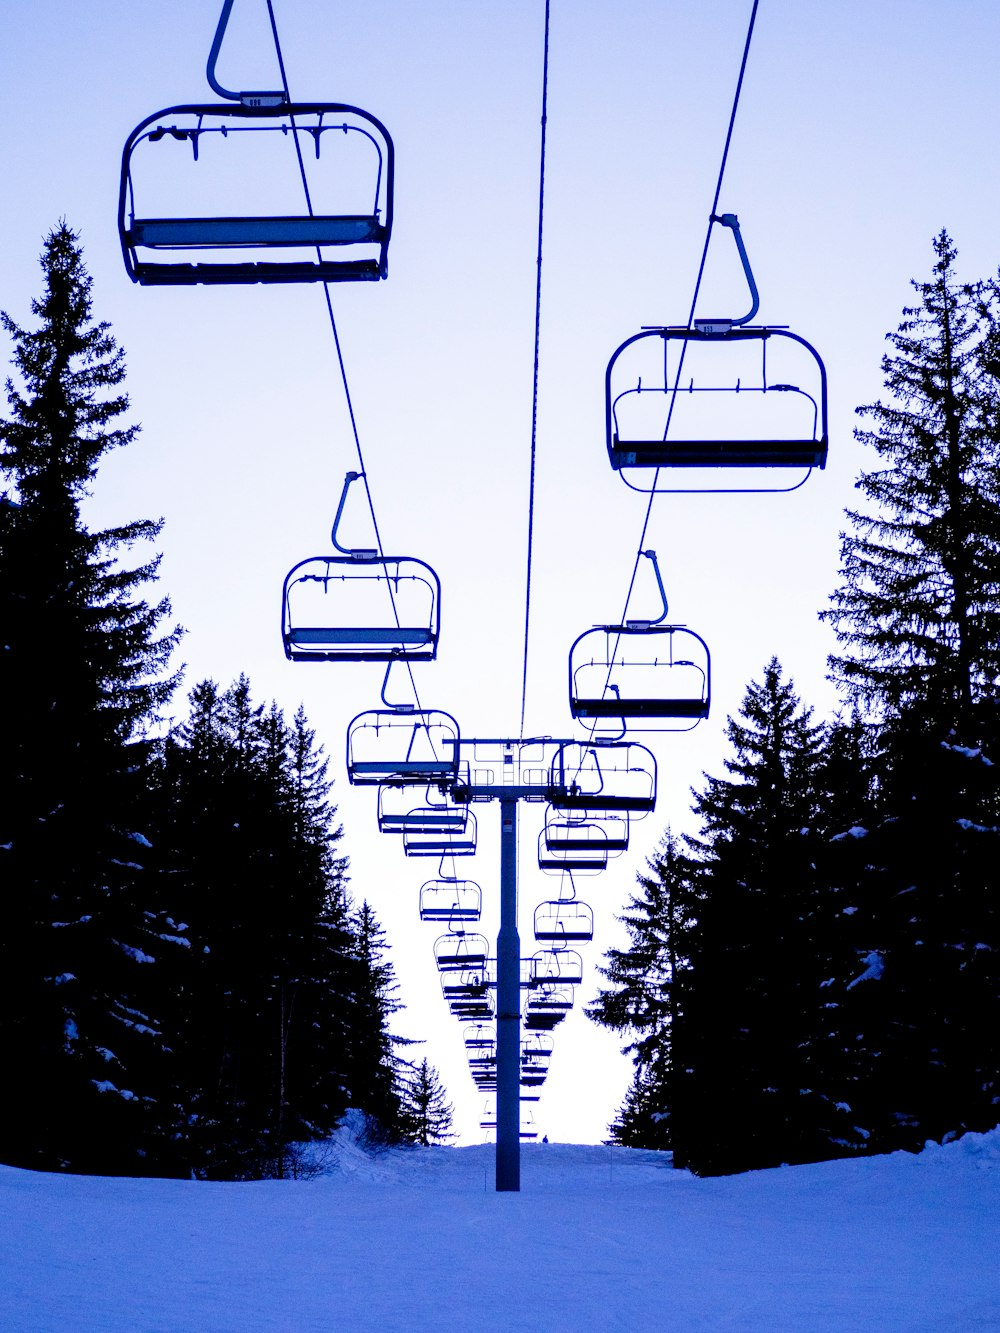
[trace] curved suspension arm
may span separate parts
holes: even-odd
[[[364,474],[356,471],[349,471],[346,475],[336,514],[331,531],[331,542],[335,549],[346,555],[356,559],[373,560],[378,557],[379,551],[372,549],[345,547],[338,542],[337,535],[343,512],[350,487],[353,482],[363,478]]]
[[[381,701],[393,712],[402,713],[410,713],[415,711],[414,703],[398,702],[394,703],[387,698],[386,692],[389,684],[390,676],[393,666],[403,658],[395,654],[388,660],[380,694]]]
[[[275,90],[251,92],[236,92],[227,89],[220,84],[216,76],[216,66],[218,57],[228,24],[234,0],[223,0],[223,6],[207,62],[206,75],[210,88],[222,98],[250,105],[280,105],[287,100],[282,90]]]
[[[661,600],[662,610],[656,618],[651,620],[634,620],[626,622],[626,628],[650,628],[663,622],[668,614],[668,601],[657,559],[656,552],[652,549],[648,549],[639,553],[651,561]]]
[[[731,230],[740,258],[751,296],[751,307],[748,313],[739,318],[727,318],[723,320],[694,320],[696,326],[707,324],[735,327],[749,323],[759,310],[759,294],[742,237],[737,215],[732,213],[719,215],[713,214],[710,220],[713,224],[717,223]]]

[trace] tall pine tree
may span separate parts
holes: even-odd
[[[870,424],[855,435],[877,454],[878,466],[862,473],[856,485],[870,502],[868,509],[846,511],[851,528],[842,535],[840,581],[821,617],[831,622],[842,647],[830,660],[831,675],[853,699],[884,716],[915,709],[965,732],[978,705],[994,702],[1000,669],[1000,406],[994,362],[1000,294],[985,283],[960,283],[955,275],[956,249],[944,230],[934,240],[933,278],[913,284],[921,303],[907,309],[881,366],[889,398],[857,409]]]
[[[700,837],[690,840],[696,889],[693,926],[687,933],[685,966],[676,975],[669,1089],[670,1141],[677,1163],[708,1175],[830,1156],[830,1143],[848,1132],[843,1115],[826,1091],[817,1054],[816,1032],[824,982],[829,975],[829,905],[820,868],[827,833],[825,728],[816,723],[773,658],[760,681],[750,684],[739,717],[729,720],[727,731],[733,748],[726,779],[709,777],[694,803],[702,825]]]
[[[995,1124],[1000,1103],[997,1070],[1000,1005],[1000,935],[996,910],[1000,856],[1000,732],[996,695],[1000,674],[1000,363],[997,359],[1000,286],[957,281],[955,245],[944,231],[935,240],[932,279],[913,283],[920,304],[907,309],[882,364],[888,399],[859,409],[870,424],[856,435],[877,454],[879,466],[862,473],[858,485],[871,503],[865,511],[847,511],[851,529],[842,536],[840,582],[824,615],[837,633],[841,651],[830,659],[831,675],[879,726],[878,786],[865,837],[854,965],[838,979],[842,1016],[862,1071],[853,1099],[874,1148],[919,1147],[926,1138]]]
[[[107,451],[133,443],[139,427],[121,424],[128,410],[124,360],[107,323],[93,321],[90,279],[76,235],[62,222],[47,238],[42,255],[43,295],[31,304],[39,324],[28,329],[2,313],[1,324],[13,342],[16,379],[7,380],[8,417],[0,423],[0,464],[10,489],[0,519],[0,607],[5,649],[0,656],[0,691],[7,704],[2,766],[6,796],[0,807],[0,873],[3,877],[5,921],[0,943],[0,1057],[9,1077],[0,1115],[0,1156],[13,1163],[84,1170],[140,1170],[149,1146],[166,1128],[161,1121],[165,1055],[159,1021],[148,1005],[162,957],[177,951],[179,936],[143,907],[147,840],[142,830],[143,732],[175,685],[167,665],[180,631],[164,628],[171,609],[165,599],[146,601],[142,594],[156,578],[157,558],[130,567],[123,563],[134,544],[156,539],[161,523],[141,520],[94,533],[86,529],[80,509]]]
[[[425,1057],[417,1064],[412,1065],[408,1074],[402,1081],[401,1090],[402,1118],[405,1138],[421,1146],[446,1145],[454,1139],[453,1125],[453,1109],[447,1098],[437,1070]]]
[[[619,918],[629,935],[628,948],[608,950],[605,967],[598,969],[608,982],[585,1012],[592,1021],[630,1038],[622,1053],[631,1053],[635,1070],[632,1085],[609,1131],[613,1142],[643,1148],[669,1148],[670,1083],[678,971],[686,965],[685,936],[693,925],[694,896],[687,862],[674,835],[668,830],[656,855],[648,860],[646,873],[637,876],[640,892],[632,895],[625,913]]]
[[[267,710],[253,703],[248,680],[243,676],[224,692],[207,680],[191,691],[191,716],[163,745],[157,787],[157,837],[164,890],[175,911],[182,913],[196,947],[172,1011],[177,1050],[178,1100],[187,1129],[183,1140],[192,1170],[220,1177],[282,1174],[290,1144],[329,1134],[346,1107],[349,1095],[347,1073],[355,990],[354,939],[344,881],[346,862],[334,852],[340,836],[323,759],[301,709],[290,727],[274,704]]]

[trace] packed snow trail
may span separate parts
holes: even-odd
[[[313,1180],[235,1184],[50,1175],[0,1167],[0,1328],[6,1333],[417,1333],[636,1333],[640,1331],[759,1330],[776,1333],[957,1333],[1000,1326],[1000,1130],[922,1152],[784,1168],[708,1180],[673,1170],[666,1154],[594,1146],[530,1145],[524,1148],[521,1194],[493,1192],[491,1147],[411,1149],[370,1157],[344,1135],[331,1145],[326,1174]]]

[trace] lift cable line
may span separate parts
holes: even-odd
[[[520,726],[520,737],[524,739],[529,641],[535,480],[536,468],[541,297],[544,196],[546,149],[550,16],[550,0],[546,0],[544,24],[542,93],[537,241],[532,413],[526,575],[523,668]]]
[[[379,557],[384,562],[385,556],[373,498],[367,474],[359,431],[328,282],[322,282],[323,293],[337,361],[344,392],[359,469],[358,479],[363,482]],[[285,102],[291,102],[289,86],[272,0],[266,0],[268,15]],[[308,214],[314,217],[314,210],[297,127],[291,116],[295,151]],[[391,578],[386,583],[397,628],[402,628]],[[420,700],[410,661],[405,661],[417,709],[421,710]],[[383,686],[383,701],[392,663],[390,663]],[[233,0],[226,0],[226,13]]]
[[[687,324],[693,328],[695,312],[705,269],[713,227],[722,220],[717,213],[730,148],[759,4],[759,0],[753,0],[746,38],[714,194],[711,207],[709,220],[696,279]],[[641,561],[646,554],[646,541],[660,470],[657,466],[651,487],[620,623],[625,626],[628,611]],[[686,348],[686,343],[681,348],[664,434],[666,439],[674,406],[679,388]],[[592,738],[597,728],[596,719],[590,728]],[[616,648],[608,655],[612,662]],[[611,668],[609,664],[608,677],[610,682]],[[738,236],[738,230],[734,229],[734,234]],[[752,286],[754,298],[756,293]]]

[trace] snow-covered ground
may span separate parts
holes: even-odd
[[[593,1146],[534,1144],[524,1148],[521,1193],[494,1193],[491,1147],[410,1149],[370,1158],[345,1133],[330,1146],[326,1172],[311,1180],[234,1184],[48,1175],[0,1167],[0,1328],[6,1333],[302,1333],[330,1330],[455,1333],[636,1333],[641,1330],[765,1330],[777,1333],[925,1333],[1000,1328],[1000,1129],[922,1152],[702,1179],[672,1169],[664,1154]]]

